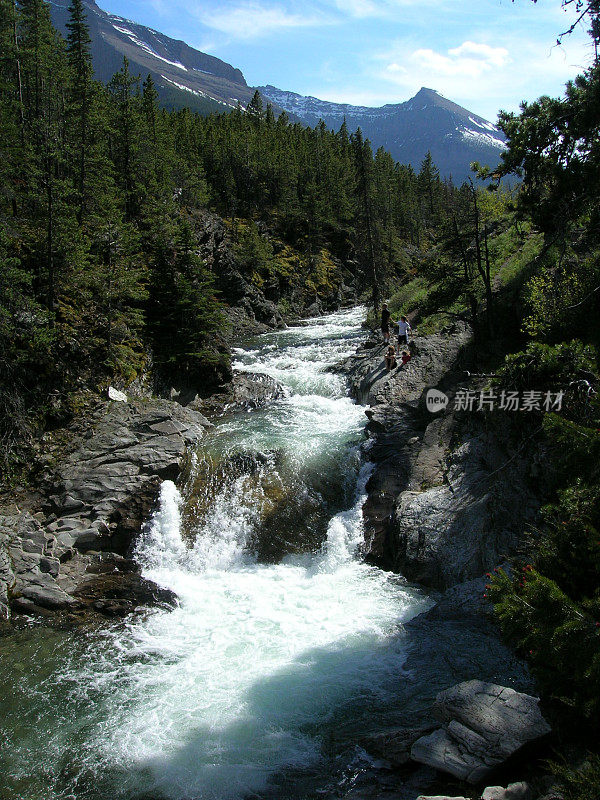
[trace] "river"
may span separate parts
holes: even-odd
[[[265,409],[226,415],[193,454],[180,487],[168,481],[162,484],[159,507],[140,538],[137,554],[146,576],[178,593],[179,605],[174,611],[156,609],[88,634],[48,630],[35,624],[5,642],[0,659],[0,678],[4,688],[0,724],[0,797],[22,800],[229,800],[337,796],[369,759],[354,743],[363,731],[399,719],[398,689],[406,654],[401,625],[431,603],[398,577],[366,564],[361,556],[361,509],[370,467],[360,460],[366,420],[364,408],[347,397],[343,379],[326,368],[355,350],[362,337],[363,310],[354,308],[255,338],[234,352],[236,369],[270,374],[286,387],[286,396]]]

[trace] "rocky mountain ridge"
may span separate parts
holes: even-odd
[[[428,150],[442,175],[459,182],[469,176],[471,162],[476,161],[493,166],[497,165],[505,145],[505,136],[495,125],[446,98],[435,90],[423,87],[413,98],[398,104],[387,104],[378,108],[333,103],[280,90],[272,86],[261,86],[260,90],[264,97],[314,127],[321,119],[329,126],[337,130],[345,120],[350,132],[356,131],[360,127],[365,137],[370,139],[374,149],[384,146],[398,162],[412,165],[417,171]]]
[[[91,39],[91,50],[96,78],[106,83],[122,66],[124,57],[128,58],[132,74],[140,73],[143,78],[152,73],[163,106],[175,108],[187,106],[201,113],[221,112],[235,108],[239,102],[245,106],[251,99],[254,92],[247,84],[241,70],[215,57],[197,50],[180,40],[176,40],[146,26],[104,11],[92,0],[84,0]],[[68,18],[68,0],[50,0],[52,22],[65,35]]]
[[[350,133],[360,129],[376,149],[383,146],[399,163],[408,164],[418,169],[428,150],[443,177],[452,177],[457,184],[468,177],[473,160],[496,167],[504,146],[504,136],[495,125],[444,97],[432,89],[423,88],[408,101],[376,108],[328,102],[267,85],[258,87],[265,101],[272,104],[276,113],[285,110],[292,119],[313,127],[322,119],[328,127],[337,130],[345,119]],[[241,70],[223,61],[148,27],[104,11],[92,0],[84,0],[92,42],[91,49],[96,77],[105,83],[121,68],[124,56],[128,58],[132,74],[152,75],[162,104],[169,108],[188,107],[203,114],[226,111],[249,104],[255,90],[248,86]],[[53,24],[65,35],[68,18],[68,0],[50,0]]]

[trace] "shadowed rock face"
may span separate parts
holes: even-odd
[[[518,550],[525,525],[534,518],[539,504],[528,485],[526,463],[516,460],[485,422],[484,414],[453,412],[452,406],[436,416],[426,410],[423,398],[428,387],[435,387],[452,397],[465,379],[469,359],[470,334],[465,325],[457,325],[443,333],[414,339],[411,345],[412,359],[406,366],[387,372],[383,361],[384,345],[373,341],[344,363],[353,395],[371,405],[367,411],[371,441],[367,456],[377,465],[367,487],[369,494],[364,509],[367,558],[380,566],[401,572],[409,579],[440,590],[476,578]]]

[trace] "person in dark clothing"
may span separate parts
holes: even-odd
[[[384,303],[382,308],[381,319],[381,327],[383,338],[385,344],[389,344],[390,338],[390,312],[388,309],[388,304]]]

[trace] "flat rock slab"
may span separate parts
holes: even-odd
[[[213,426],[202,414],[170,401],[152,400],[135,403],[104,403],[94,412],[85,435],[71,453],[62,461],[55,474],[52,498],[54,512],[57,519],[50,527],[57,539],[57,556],[65,549],[125,551],[146,517],[155,498],[160,479],[176,479],[187,448],[203,436],[205,428]]]
[[[539,710],[539,699],[506,687],[474,680],[459,684],[437,695],[433,710],[436,717],[448,725],[419,740],[412,747],[411,756],[413,760],[430,766],[473,784],[482,781],[486,775],[527,743],[548,734],[551,729]]]
[[[527,783],[523,782],[519,782],[511,784],[505,788],[499,786],[487,787],[483,792],[480,800],[529,800],[532,795],[531,789]]]
[[[416,800],[467,800],[463,797],[458,797],[452,796],[452,797],[444,795],[445,796],[426,796],[420,795]]]
[[[174,597],[129,571],[123,577],[118,558],[126,554],[153,506],[161,479],[177,478],[188,447],[195,444],[212,424],[200,413],[166,400],[148,400],[135,403],[107,401],[99,404],[73,435],[67,453],[62,453],[54,470],[46,479],[50,500],[44,511],[0,513],[0,621],[9,619],[11,608],[27,613],[66,611],[80,615],[88,609],[111,616],[123,615],[142,605],[173,604]],[[96,552],[110,553],[115,574],[115,587],[107,577],[90,579],[89,569],[95,569]]]

